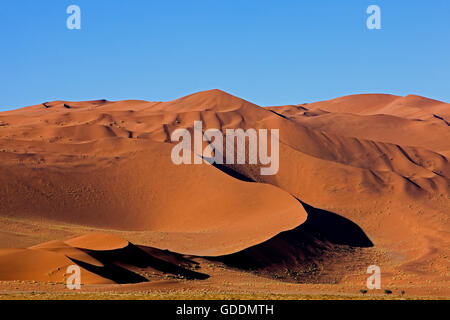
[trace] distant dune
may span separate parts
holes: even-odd
[[[181,272],[189,278],[201,279],[207,276],[186,266],[178,270],[172,259],[185,259],[190,255],[221,262],[232,268],[255,271],[262,276],[307,283],[324,281],[353,282],[351,275],[376,261],[386,273],[406,285],[413,281],[429,295],[436,288],[449,283],[450,149],[450,104],[413,95],[404,97],[376,94],[356,95],[308,104],[268,107],[261,107],[219,90],[211,90],[197,93],[170,102],[153,102],[130,100],[113,102],[102,100],[81,102],[55,101],[0,113],[0,219],[3,225],[0,234],[0,260],[0,280],[63,281],[66,266],[76,263],[87,273],[84,284],[131,283],[152,280],[135,268],[176,275]],[[177,127],[192,130],[195,120],[203,120],[203,128],[280,129],[280,168],[275,176],[261,176],[258,165],[174,165],[170,159],[171,148],[170,135]],[[43,232],[41,241],[26,249],[5,248],[22,246],[28,233],[16,226],[20,223],[31,223],[47,229],[62,224],[68,230],[101,230],[102,234],[83,231],[80,237],[69,239]],[[126,240],[112,235],[118,233],[132,237]],[[144,247],[132,245],[129,240]]]

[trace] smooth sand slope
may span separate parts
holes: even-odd
[[[391,275],[404,275],[404,281],[423,281],[425,287],[448,283],[449,255],[450,167],[447,157],[450,151],[450,105],[418,96],[358,95],[309,104],[263,108],[219,90],[209,90],[168,102],[125,101],[111,102],[104,100],[81,102],[56,101],[0,113],[0,216],[5,221],[32,221],[44,225],[58,224],[126,233],[137,243],[133,231],[140,232],[139,243],[183,254],[209,257],[234,268],[255,270],[263,275],[282,277],[279,270],[291,269],[287,281],[320,281],[327,278],[339,283],[348,273],[348,265],[370,264],[374,254],[384,253],[383,268]],[[260,176],[259,165],[174,165],[170,158],[170,134],[177,128],[192,128],[195,120],[203,120],[203,128],[280,129],[280,170],[275,176]],[[12,261],[43,260],[42,270],[66,265],[69,251],[92,274],[87,283],[119,281],[109,273],[93,272],[91,266],[99,263],[83,250],[115,250],[116,241],[98,235],[74,240],[25,249],[7,249],[0,251],[0,279],[43,279],[42,272],[33,273],[25,268],[15,276],[8,270],[15,269]],[[0,241],[20,239],[18,230],[1,230]],[[326,268],[332,261],[336,267],[332,270]],[[313,264],[317,270],[308,271]]]

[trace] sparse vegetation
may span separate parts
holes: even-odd
[[[154,290],[150,291],[141,291],[124,293],[112,292],[35,292],[7,294],[0,294],[0,300],[169,300],[258,300],[354,300],[367,299],[371,300],[400,299],[400,298],[382,296],[378,295],[361,297],[360,295],[343,295],[313,294],[269,294],[239,293],[227,293],[218,291],[196,290],[197,291],[189,290],[169,291],[159,290]],[[421,300],[434,299],[430,297],[416,297],[411,299],[419,299]]]

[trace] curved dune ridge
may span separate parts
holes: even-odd
[[[188,279],[206,279],[207,275],[189,270],[190,265],[174,255],[171,260],[166,259],[167,253],[154,248],[143,248],[137,247],[125,240],[118,237],[103,233],[93,233],[70,239],[64,242],[60,241],[53,241],[24,249],[6,249],[0,250],[0,280],[29,280],[60,283],[71,282],[69,277],[73,274],[73,270],[68,268],[74,266],[80,267],[80,284],[89,284],[137,283],[149,281],[143,276],[151,273],[153,277],[161,278],[163,274],[170,274],[184,277]]]
[[[427,274],[428,279],[441,279],[448,265],[444,258],[449,249],[450,166],[447,158],[450,154],[450,104],[417,96],[357,95],[308,104],[273,107],[261,107],[219,90],[209,90],[167,102],[128,100],[114,102],[103,100],[79,102],[55,101],[0,113],[0,217],[7,220],[38,221],[47,225],[59,224],[127,233],[133,242],[188,255],[213,257],[233,266],[243,267],[239,260],[254,259],[260,263],[247,263],[265,274],[281,261],[290,268],[303,269],[307,260],[314,263],[336,251],[351,258],[351,251],[339,246],[354,248],[373,246],[397,258],[387,261],[387,267],[411,274]],[[203,121],[203,129],[216,128],[223,131],[230,128],[279,129],[280,147],[280,168],[275,176],[260,176],[260,165],[174,165],[171,160],[171,133],[180,127],[192,131],[194,121]],[[96,234],[59,242],[52,242],[25,249],[7,249],[0,251],[1,263],[0,279],[12,279],[8,272],[16,267],[7,261],[43,260],[42,270],[59,266],[58,280],[64,264],[75,261],[92,274],[91,282],[137,280],[122,269],[120,280],[112,276],[110,267],[106,267],[104,254],[128,249],[131,244],[127,241]],[[32,277],[32,272],[24,269],[20,278]],[[349,222],[360,231],[348,233]],[[343,241],[347,234],[354,234],[356,239]],[[12,230],[0,235],[0,240],[8,237]],[[333,261],[347,261],[333,254]],[[348,223],[335,223],[345,219]]]

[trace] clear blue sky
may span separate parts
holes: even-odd
[[[288,1],[242,0],[181,0],[177,1],[64,0],[11,0],[2,2],[0,8],[0,111],[52,100],[128,99],[171,100],[197,91],[218,88],[261,105],[293,104],[321,100],[349,94],[366,93],[418,94],[450,102],[450,0],[419,1],[415,0],[341,0],[292,0]],[[81,7],[82,30],[67,30],[66,25],[66,8],[73,3]],[[381,7],[382,30],[367,30],[366,25],[366,8],[373,3]]]

